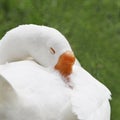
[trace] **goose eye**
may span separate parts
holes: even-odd
[[[56,53],[54,49],[51,47],[50,49],[50,53],[54,55]]]

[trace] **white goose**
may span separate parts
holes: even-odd
[[[81,67],[75,58],[71,48],[65,37],[56,30],[52,28],[43,26],[33,25],[22,25],[18,27],[9,31],[2,39],[0,43],[0,79],[0,120],[110,120],[110,108],[109,101],[111,94],[109,90],[105,86],[99,82],[94,78],[86,71]],[[27,60],[27,58],[32,58],[32,60]]]

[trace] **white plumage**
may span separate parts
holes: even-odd
[[[72,100],[73,111],[77,114],[79,119],[82,120],[96,120],[94,119],[101,120],[110,120],[110,110],[109,99],[111,99],[110,95],[111,95],[110,91],[102,84],[99,82],[86,71],[81,67],[75,67],[74,70],[74,72],[71,77],[73,81],[74,87],[72,94],[71,100]]]
[[[55,29],[43,26],[31,25],[22,25],[8,32],[2,39],[0,45],[0,75],[1,73],[0,80],[0,119],[3,120],[110,120],[110,107],[109,102],[111,94],[109,90],[102,84],[93,77],[86,71],[82,68],[76,60],[75,64],[73,65],[72,72],[67,78],[65,77],[54,68],[58,61],[60,56],[67,51],[72,51],[70,46],[65,37],[56,30]],[[29,57],[33,57],[33,60],[24,60]],[[54,49],[55,54],[51,54],[51,47],[53,51]]]

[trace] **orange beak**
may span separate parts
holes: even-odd
[[[61,55],[58,60],[57,64],[55,65],[55,69],[59,71],[62,75],[62,76],[66,77],[72,73],[72,69],[73,65],[75,62],[75,58],[74,54],[70,51],[67,51]]]

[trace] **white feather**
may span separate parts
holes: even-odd
[[[53,73],[45,71],[41,66],[32,61],[20,61],[22,62],[18,62],[10,63],[5,65],[1,65],[0,68],[0,72],[2,76],[4,76],[13,87],[18,97],[17,98],[14,102],[14,104],[10,104],[8,98],[6,102],[9,103],[5,108],[5,105],[3,110],[3,106],[1,109],[0,107],[1,114],[7,117],[6,119],[2,119],[0,115],[0,119],[5,120],[34,120],[56,120],[61,117],[63,117],[59,114],[61,113],[61,109],[66,105],[69,100],[70,94],[71,94],[71,90],[65,85],[64,81],[57,76],[59,74],[54,75],[54,71]],[[5,90],[3,91],[4,95],[6,93]]]
[[[111,98],[111,94],[109,90],[102,84],[93,77],[86,71],[81,67],[79,67],[75,66],[74,71],[74,72],[71,76],[73,87],[74,88],[72,94],[71,100],[72,102],[73,112],[77,114],[79,119],[82,120],[96,120],[94,119],[101,120],[110,120],[110,108],[109,101]]]

